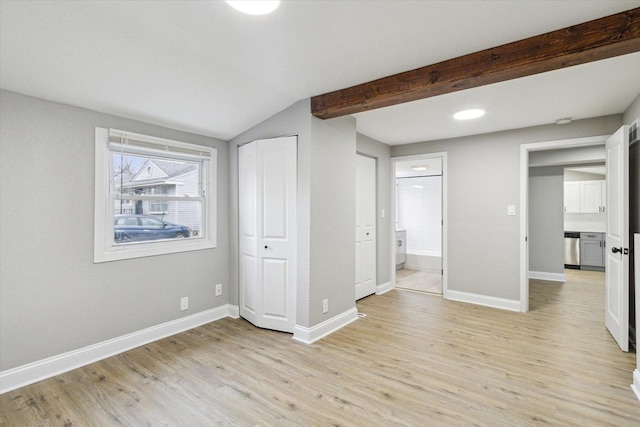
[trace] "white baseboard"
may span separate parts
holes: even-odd
[[[0,394],[13,390],[98,361],[166,337],[227,317],[238,318],[239,307],[228,304],[151,327],[75,350],[0,372]]]
[[[631,384],[631,388],[635,394],[639,401],[640,399],[640,367],[636,369],[635,369],[633,373],[633,383]]]
[[[310,328],[298,325],[295,325],[293,339],[302,342],[306,344],[310,344],[340,329],[350,323],[358,319],[358,313],[357,308],[354,307],[325,321]]]
[[[225,317],[229,317],[235,319],[241,318],[240,317],[239,312],[239,306],[237,306],[228,304],[226,305],[227,309],[227,316],[222,316]],[[220,319],[215,319],[218,320]]]
[[[452,290],[446,290],[445,299],[469,303],[495,308],[513,311],[520,311],[520,301],[482,295]]]
[[[566,275],[563,273],[554,273],[534,271],[529,271],[529,278],[532,279],[548,281],[562,282],[566,282]]]
[[[393,289],[394,287],[393,285],[390,281],[376,286],[376,295],[380,295],[385,293]]]

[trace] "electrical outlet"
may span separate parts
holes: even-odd
[[[215,296],[221,296],[222,294],[222,284],[216,284],[215,289]]]
[[[183,311],[188,309],[189,307],[188,297],[182,297],[180,300],[180,310]]]
[[[323,314],[327,313],[329,311],[328,304],[328,299],[324,299],[322,302]]]

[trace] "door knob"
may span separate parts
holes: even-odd
[[[622,253],[623,251],[621,247],[620,248],[616,247],[613,247],[612,250],[613,253]]]
[[[268,249],[268,246],[266,245],[265,244],[264,249]]]

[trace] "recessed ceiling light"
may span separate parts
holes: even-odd
[[[562,125],[566,124],[571,123],[572,119],[570,118],[561,118],[556,121],[556,124],[561,125]]]
[[[229,5],[235,9],[241,12],[252,15],[263,15],[268,14],[276,10],[279,5],[280,0],[225,0]]]
[[[484,115],[485,114],[485,110],[481,109],[470,109],[466,110],[463,110],[458,112],[453,115],[454,119],[459,120],[468,120],[478,118]]]
[[[412,166],[411,169],[415,171],[426,171],[427,169],[427,167],[425,166]]]

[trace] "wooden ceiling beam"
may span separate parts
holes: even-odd
[[[347,88],[312,97],[311,102],[312,115],[322,119],[333,118],[436,96],[568,67],[640,51],[640,7],[620,13],[474,53]]]

